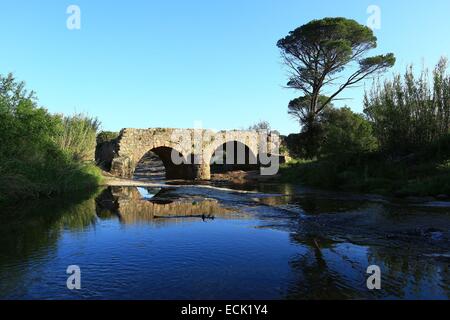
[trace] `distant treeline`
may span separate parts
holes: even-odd
[[[34,92],[27,92],[24,83],[16,81],[10,73],[7,77],[0,76],[0,202],[12,202],[27,198],[36,198],[44,196],[51,196],[77,190],[84,190],[95,187],[100,181],[100,173],[93,163],[93,157],[96,144],[96,135],[99,124],[97,119],[81,114],[66,116],[58,114],[51,114],[45,109],[38,106]]]

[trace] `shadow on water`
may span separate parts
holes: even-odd
[[[244,188],[253,194],[188,186],[181,188],[157,188],[109,187],[89,196],[73,196],[69,199],[43,201],[3,211],[0,217],[0,298],[89,299],[97,298],[130,299],[299,299],[450,298],[449,260],[450,256],[450,212],[449,207],[394,202],[384,199],[310,191],[290,185],[268,184]],[[81,264],[84,290],[77,292],[67,291],[65,270],[69,264]],[[366,288],[367,266],[379,265],[382,271],[382,290],[372,292]]]

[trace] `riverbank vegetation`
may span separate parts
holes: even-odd
[[[450,77],[447,59],[443,57],[431,73],[424,69],[417,77],[412,67],[402,75],[398,74],[388,81],[376,81],[370,91],[366,92],[364,102],[364,114],[355,114],[349,109],[336,109],[329,107],[315,124],[315,141],[304,142],[310,136],[304,131],[297,135],[292,135],[286,138],[286,144],[293,155],[298,159],[282,166],[281,171],[283,180],[299,182],[318,187],[402,196],[413,195],[423,196],[432,195],[450,195]],[[313,154],[302,146],[315,145]]]
[[[24,83],[16,81],[11,74],[5,77],[0,76],[0,202],[13,202],[29,198],[48,197],[73,191],[93,188],[99,184],[101,177],[101,173],[93,163],[93,158],[96,140],[96,133],[99,126],[97,119],[81,114],[76,114],[72,116],[65,116],[58,114],[51,114],[45,109],[38,106],[34,92],[27,92]]]

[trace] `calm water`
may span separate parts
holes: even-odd
[[[379,198],[308,191],[287,185],[262,185],[244,192],[187,186],[175,189],[112,188],[100,191],[89,199],[46,201],[30,204],[25,207],[1,211],[0,219],[0,299],[282,299],[316,299],[433,298],[448,299],[450,295],[450,204],[434,202],[397,202]],[[369,291],[366,286],[366,267],[376,264],[382,269],[382,291]],[[81,291],[69,291],[66,286],[68,265],[78,265],[81,269]]]

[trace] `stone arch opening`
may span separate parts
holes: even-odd
[[[193,175],[193,169],[191,165],[187,164],[175,164],[172,160],[172,156],[173,148],[164,146],[150,149],[138,162],[135,168],[133,178],[139,180],[167,180],[188,179],[192,179]],[[181,153],[175,150],[180,158],[184,157]]]
[[[231,171],[250,171],[259,170],[260,165],[259,164],[258,158],[247,145],[239,141],[229,141],[219,146],[219,147],[214,151],[210,161],[211,173],[223,173]]]

